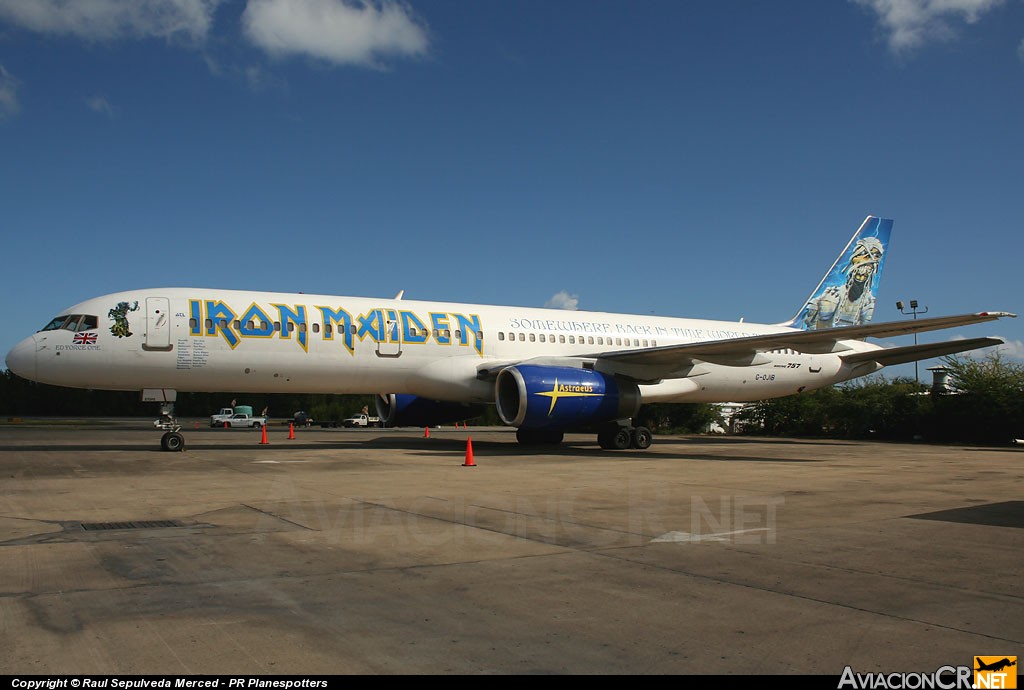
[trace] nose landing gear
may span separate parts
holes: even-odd
[[[160,408],[161,417],[154,421],[154,427],[165,432],[161,438],[160,446],[163,451],[172,452],[179,452],[184,450],[185,444],[184,437],[180,432],[181,426],[177,421],[174,415],[174,402],[162,402]]]

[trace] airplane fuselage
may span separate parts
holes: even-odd
[[[117,293],[85,301],[62,312],[63,317],[82,316],[77,322],[40,331],[18,345],[7,358],[11,370],[34,380],[58,385],[112,390],[171,389],[179,391],[225,391],[279,393],[404,393],[431,399],[486,403],[494,402],[494,383],[479,372],[504,362],[577,360],[608,353],[769,334],[793,330],[775,325],[594,312],[338,296],[165,287]],[[694,361],[676,376],[640,383],[643,402],[761,400],[826,386],[865,373],[862,367],[848,367],[834,354],[806,354],[783,348],[763,353],[748,367]],[[878,349],[860,340],[844,341],[844,351]]]

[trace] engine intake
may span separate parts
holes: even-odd
[[[605,374],[587,369],[530,365],[514,365],[499,371],[496,382],[496,400],[498,414],[506,424],[527,429],[568,428],[633,417],[640,407],[640,394],[636,384],[619,380]]]

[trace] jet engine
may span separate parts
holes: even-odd
[[[457,402],[430,400],[407,394],[384,394],[376,396],[376,409],[384,425],[388,427],[403,426],[425,427],[471,419],[482,414],[486,406]]]
[[[498,413],[504,423],[524,429],[567,429],[634,417],[640,406],[640,395],[637,385],[593,370],[578,368],[531,365],[514,365],[499,371],[496,382],[496,400]]]

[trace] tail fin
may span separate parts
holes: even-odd
[[[784,325],[809,330],[865,324],[871,320],[874,310],[877,290],[894,220],[868,216],[849,242],[795,317]]]

